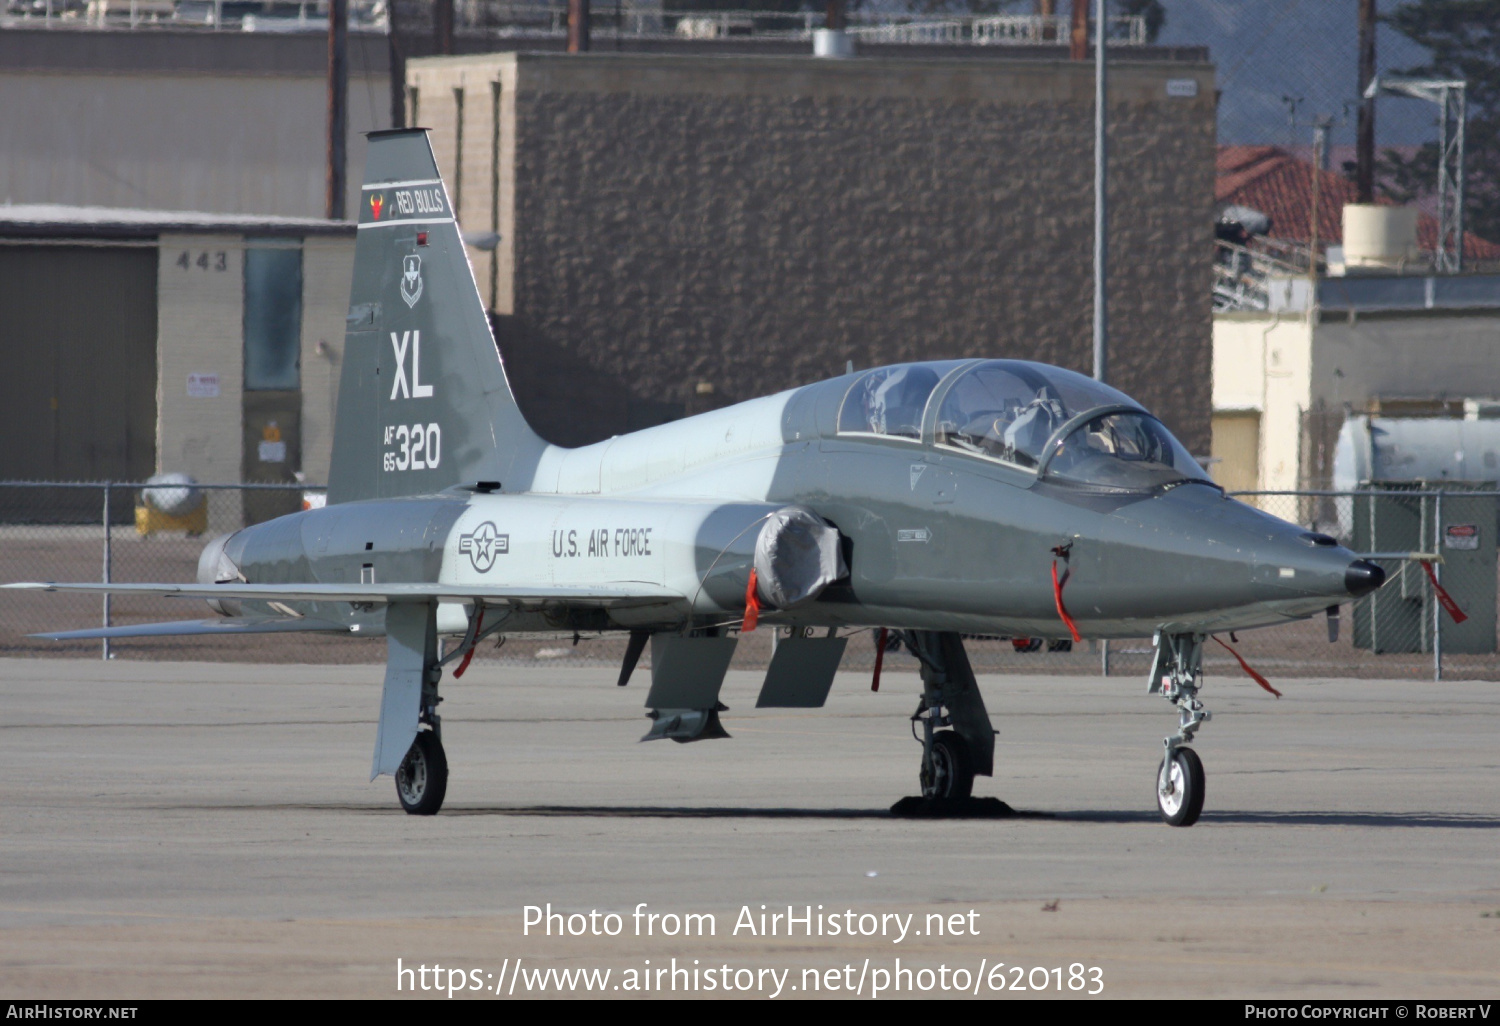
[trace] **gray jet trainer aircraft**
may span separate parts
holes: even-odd
[[[758,706],[821,707],[852,628],[900,639],[921,664],[921,787],[924,798],[966,798],[975,774],[992,775],[996,737],[961,641],[964,634],[1023,638],[1156,638],[1150,688],[1178,708],[1180,729],[1167,739],[1155,789],[1164,820],[1184,827],[1197,819],[1205,796],[1202,763],[1187,745],[1209,715],[1200,700],[1202,648],[1211,634],[1303,619],[1379,588],[1385,573],[1335,542],[1228,498],[1154,416],[1124,394],[1066,369],[1012,360],[949,360],[889,366],[843,376],[576,449],[548,445],[530,429],[517,408],[424,130],[373,132],[362,195],[327,507],[284,516],[208,543],[196,584],[24,584],[11,587],[207,598],[220,619],[54,633],[54,639],[318,631],[387,637],[388,655],[371,778],[392,773],[405,811],[434,814],[443,802],[448,774],[437,711],[441,670],[493,634],[628,632],[629,646],[618,682],[624,685],[648,642],[652,649],[648,737],[690,741],[724,736],[718,692],[740,633],[760,624],[782,628]]]

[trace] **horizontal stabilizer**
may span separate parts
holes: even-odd
[[[175,636],[195,636],[253,634],[296,632],[326,632],[349,633],[348,626],[324,620],[288,617],[284,618],[266,618],[223,617],[214,619],[149,623],[32,634],[31,637],[55,641]]]
[[[219,584],[147,583],[22,582],[0,586],[8,589],[209,599],[233,599],[287,602],[302,601],[371,603],[416,602],[444,599],[458,601],[481,600],[486,602],[523,604],[557,602],[572,605],[609,607],[668,604],[687,600],[684,594],[658,585],[632,582],[622,587],[593,587],[449,585],[435,583],[351,584],[250,584],[234,582]]]

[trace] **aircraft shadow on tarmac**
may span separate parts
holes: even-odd
[[[648,806],[550,806],[460,807],[446,809],[444,815],[484,815],[530,817],[665,818],[702,819],[814,819],[837,820],[866,819],[907,819],[922,818],[894,815],[889,808],[769,808],[714,806],[708,807]],[[930,818],[961,819],[979,819],[1048,818],[1047,814],[1007,810],[1002,816],[991,813],[967,816],[959,813]]]
[[[1160,824],[1160,815],[1153,811],[1060,810],[1052,811],[1010,809],[1003,814],[907,816],[894,814],[889,808],[799,808],[792,807],[552,805],[474,806],[454,805],[443,808],[442,817],[479,817],[725,819],[942,821],[947,820],[1027,820],[1101,825]],[[1348,811],[1284,811],[1230,810],[1204,813],[1199,824],[1286,827],[1333,826],[1422,829],[1500,829],[1500,816],[1453,813],[1400,813]],[[341,803],[335,804],[211,805],[155,805],[146,807],[158,811],[182,811],[190,807],[212,812],[251,811],[305,811],[389,815],[400,813],[382,804]]]
[[[903,820],[923,818],[897,815],[885,808],[786,808],[635,806],[540,806],[448,807],[442,815],[473,816],[735,819],[813,819],[836,820],[869,819]],[[1268,826],[1342,826],[1442,829],[1500,829],[1500,817],[1482,815],[1337,811],[1274,812],[1245,810],[1204,813],[1201,824]],[[1160,824],[1158,812],[1072,810],[1047,812],[1015,809],[1005,816],[948,814],[934,819],[1017,819],[1106,824]]]
[[[1400,813],[1345,811],[1305,811],[1281,812],[1244,810],[1205,812],[1199,822],[1205,824],[1268,826],[1341,826],[1444,829],[1500,829],[1500,817],[1479,815],[1426,813]],[[1161,821],[1155,812],[1110,812],[1078,810],[1031,815],[1061,821],[1107,823],[1153,823]]]

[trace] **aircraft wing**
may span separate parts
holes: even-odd
[[[297,617],[269,618],[221,617],[216,619],[149,623],[40,633],[29,636],[54,641],[175,636],[206,636],[298,632],[351,633],[348,626],[330,621]]]
[[[282,584],[255,584],[231,582],[223,584],[171,583],[22,582],[0,586],[9,589],[99,594],[140,595],[156,597],[211,599],[242,599],[285,602],[300,601],[355,602],[382,604],[405,601],[456,600],[480,600],[495,604],[509,603],[522,605],[555,602],[584,606],[615,607],[635,605],[656,605],[686,600],[687,596],[678,591],[646,582],[630,582],[624,585],[563,587],[548,585],[448,585],[436,583],[349,584],[296,583]]]

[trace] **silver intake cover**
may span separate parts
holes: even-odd
[[[815,599],[830,584],[848,574],[841,551],[839,531],[805,507],[788,506],[771,514],[759,532],[755,549],[754,561],[760,598],[775,609],[787,609]]]

